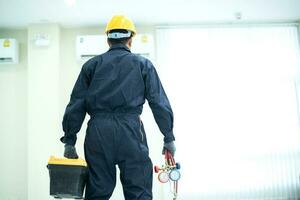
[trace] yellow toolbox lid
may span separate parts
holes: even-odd
[[[86,161],[82,159],[73,159],[61,158],[57,158],[53,156],[51,156],[48,162],[48,164],[60,165],[64,165],[81,166],[85,166],[86,168],[87,164]]]

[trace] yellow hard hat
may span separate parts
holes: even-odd
[[[118,29],[131,31],[133,34],[134,36],[136,33],[136,29],[134,23],[130,19],[123,15],[116,15],[112,17],[112,18],[108,23],[105,30],[105,33],[107,33],[112,30]]]

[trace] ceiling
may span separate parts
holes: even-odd
[[[54,0],[0,0],[0,9],[1,13],[0,22],[0,27],[7,28],[25,27],[29,24],[34,23],[58,23],[62,26],[66,27],[83,26],[95,26],[104,25],[112,15],[121,13],[127,15],[134,20],[136,24],[144,25],[193,24],[213,23],[234,22],[272,22],[295,21],[300,20],[300,0],[150,0],[147,1],[141,0]],[[237,13],[241,13],[241,19],[237,20]],[[74,5],[71,1],[76,1]]]

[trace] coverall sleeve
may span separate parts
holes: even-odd
[[[146,65],[146,70],[144,77],[146,93],[146,98],[148,102],[154,116],[156,122],[160,130],[164,136],[164,142],[170,142],[175,140],[175,138],[173,132],[173,114],[172,109],[166,94],[164,90],[158,75],[154,67],[150,61],[148,61]]]
[[[63,130],[65,134],[60,140],[64,143],[66,144],[75,145],[77,138],[76,134],[80,131],[83,122],[86,114],[86,109],[85,98],[87,94],[88,86],[89,88],[90,79],[88,75],[83,66],[83,67],[80,73],[73,89],[71,95],[70,101],[66,108],[64,115],[62,124],[63,126]]]

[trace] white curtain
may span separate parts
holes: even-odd
[[[175,118],[175,131],[177,148],[176,160],[182,164],[182,178],[179,183],[179,199],[186,200],[220,200],[259,199],[263,200],[274,199],[300,199],[299,177],[300,173],[300,139],[297,92],[297,80],[299,76],[299,48],[297,28],[292,26],[270,27],[253,27],[225,27],[161,28],[157,29],[157,68],[174,110]]]

